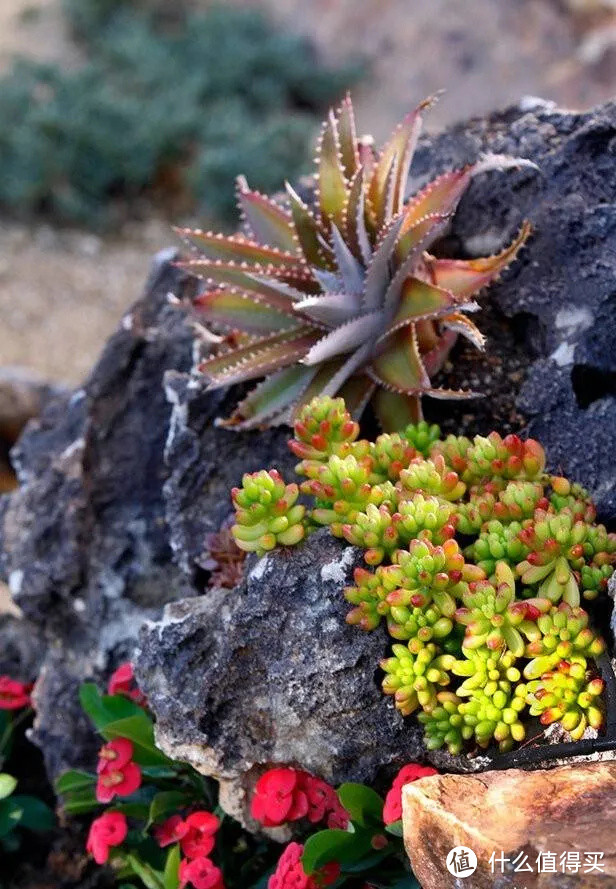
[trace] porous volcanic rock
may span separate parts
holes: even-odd
[[[92,765],[93,734],[79,707],[77,689],[81,680],[104,677],[122,660],[131,655],[142,620],[159,614],[165,601],[193,592],[182,584],[183,576],[173,563],[165,519],[162,489],[167,473],[163,455],[171,410],[162,383],[166,369],[189,369],[192,355],[192,334],[181,311],[169,303],[168,294],[179,289],[185,296],[188,280],[168,262],[174,253],[166,253],[156,262],[144,296],[126,315],[83,388],[52,400],[39,418],[32,422],[11,455],[21,487],[0,502],[0,565],[14,598],[24,615],[23,622],[5,621],[4,633],[23,640],[28,634],[42,665],[35,693],[37,712],[33,738],[42,747],[51,778],[69,766]],[[22,672],[31,673],[31,667],[22,664]]]
[[[616,816],[616,762],[606,762],[562,767],[548,771],[527,772],[515,770],[485,772],[479,776],[437,775],[407,785],[403,790],[404,832],[406,848],[414,871],[423,889],[457,889],[467,885],[474,889],[601,889],[616,886],[616,845],[614,841],[614,820]],[[455,846],[467,846],[477,855],[478,864],[475,873],[450,874],[445,864],[449,854]],[[588,858],[594,853],[600,853],[600,858]]]
[[[487,355],[469,362],[464,347],[461,366],[468,369],[466,383],[486,393],[485,403],[464,403],[448,414],[451,428],[465,424],[463,415],[471,413],[471,425],[493,427],[501,412],[495,396],[504,381],[510,392],[512,416],[526,418],[528,433],[545,444],[551,465],[590,488],[603,518],[616,517],[616,486],[611,450],[616,424],[616,354],[613,345],[616,292],[614,285],[616,229],[616,166],[616,105],[612,102],[588,112],[567,112],[539,100],[526,100],[514,109],[452,128],[433,139],[426,137],[421,143],[412,168],[411,191],[438,170],[469,161],[485,151],[528,157],[539,165],[539,171],[477,176],[461,203],[444,246],[445,253],[472,256],[498,249],[526,217],[535,228],[531,241],[491,294],[475,321],[488,332]],[[504,327],[493,323],[499,314]]]
[[[222,805],[244,821],[249,821],[245,800],[262,770],[275,764],[296,764],[334,783],[349,780],[372,782],[384,766],[399,765],[422,755],[421,733],[416,725],[404,722],[372,678],[389,645],[384,629],[364,634],[346,624],[342,587],[352,579],[352,568],[361,562],[360,551],[343,545],[323,529],[292,551],[275,551],[252,563],[243,584],[234,591],[218,590],[204,597],[169,605],[161,622],[142,629],[137,667],[138,680],[157,716],[157,741],[162,749],[221,781]]]

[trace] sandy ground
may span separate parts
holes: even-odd
[[[448,91],[432,113],[429,125],[433,128],[513,102],[525,94],[543,95],[567,106],[587,106],[612,94],[616,73],[610,49],[580,53],[581,20],[566,11],[562,0],[388,0],[260,0],[281,23],[313,38],[322,54],[331,61],[356,52],[372,62],[372,79],[356,93],[360,127],[382,139],[395,121],[416,101],[443,87]],[[43,226],[29,228],[0,220],[0,364],[24,365],[54,380],[78,383],[84,376],[124,311],[142,290],[152,253],[175,240],[166,222],[133,225],[120,234],[101,238],[79,232],[59,232]],[[0,0],[0,71],[8,67],[13,56],[20,53],[73,65],[79,63],[79,53],[69,40],[59,9],[59,0]],[[565,0],[586,9],[604,0]],[[236,0],[244,5],[257,0]]]
[[[46,378],[69,383],[78,383],[85,377],[106,339],[130,304],[139,296],[147,276],[152,255],[160,248],[176,242],[168,223],[154,221],[145,225],[130,225],[121,238],[102,237],[79,232],[54,230],[46,226],[31,228],[0,222],[0,364],[23,365],[35,370]]]

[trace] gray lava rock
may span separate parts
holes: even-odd
[[[528,217],[534,226],[533,238],[498,286],[494,286],[486,304],[488,315],[495,307],[514,336],[505,344],[507,355],[498,354],[501,343],[487,343],[487,360],[494,358],[500,362],[493,375],[507,377],[508,367],[521,350],[525,357],[523,386],[510,385],[517,410],[529,421],[527,431],[546,446],[551,465],[590,488],[603,519],[616,518],[616,475],[612,454],[616,422],[616,353],[614,349],[616,292],[616,106],[613,102],[584,113],[567,112],[540,101],[529,110],[517,108],[457,126],[439,136],[423,139],[413,165],[411,189],[436,170],[472,160],[484,151],[528,157],[539,165],[539,172],[488,174],[475,178],[456,215],[448,241],[455,254],[471,256],[498,249]],[[465,404],[455,413],[491,414],[499,381],[488,382],[485,405]],[[474,362],[479,376],[481,362]],[[475,319],[482,326],[482,313]]]
[[[278,550],[253,563],[242,586],[233,591],[218,590],[208,596],[169,605],[161,622],[142,629],[137,666],[138,679],[157,717],[157,741],[164,751],[221,780],[223,807],[247,822],[246,795],[262,771],[274,764],[296,764],[336,784],[348,780],[372,782],[386,765],[401,765],[422,755],[421,732],[416,724],[405,722],[383,695],[375,679],[378,663],[389,648],[384,629],[365,634],[345,624],[346,605],[341,591],[351,580],[353,567],[361,562],[361,552],[343,545],[323,529],[293,550]]]
[[[193,579],[207,558],[205,540],[207,533],[219,530],[233,512],[230,497],[230,489],[239,483],[243,473],[273,467],[292,478],[292,468],[297,462],[287,447],[289,429],[279,427],[255,433],[234,433],[215,425],[216,418],[226,416],[232,411],[238,391],[208,391],[204,381],[188,374],[169,371],[165,377],[166,392],[173,407],[166,451],[169,477],[164,487],[167,523],[170,530],[170,540],[178,565]]]
[[[33,682],[39,674],[45,650],[41,631],[37,632],[30,623],[10,614],[0,614],[0,675],[7,675],[23,682]]]
[[[163,457],[171,410],[162,383],[165,370],[190,368],[193,338],[182,311],[169,303],[168,293],[179,291],[183,297],[193,285],[167,261],[173,254],[166,254],[156,263],[144,296],[125,317],[82,390],[51,402],[38,420],[33,420],[12,455],[21,487],[0,502],[0,567],[25,618],[18,631],[37,641],[42,664],[35,694],[37,714],[33,737],[42,748],[51,778],[71,765],[92,766],[94,737],[78,703],[77,688],[84,679],[105,678],[120,661],[130,657],[142,621],[160,614],[163,604],[176,597],[193,593],[174,564],[164,514],[163,486],[168,474]]]

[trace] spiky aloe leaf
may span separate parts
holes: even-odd
[[[238,329],[251,334],[262,334],[291,329],[300,326],[301,319],[294,310],[293,302],[288,297],[286,304],[282,295],[278,295],[277,299],[260,295],[256,300],[253,295],[236,290],[215,290],[202,293],[195,301],[195,305],[199,310],[204,321],[232,329]]]
[[[207,359],[199,364],[199,370],[210,380],[210,388],[218,388],[238,382],[264,376],[278,369],[297,362],[310,348],[319,337],[319,333],[312,328],[304,327],[287,332],[283,332],[258,340],[240,348],[231,350],[221,355]]]
[[[395,250],[396,259],[400,265],[413,253],[417,256],[417,251],[427,249],[443,232],[449,223],[450,215],[441,213],[431,213],[409,224],[407,218],[404,219]]]
[[[344,214],[344,229],[349,247],[356,258],[360,260],[365,268],[369,265],[372,257],[372,249],[366,224],[365,213],[364,170],[359,168],[350,183]]]
[[[475,294],[497,278],[504,269],[512,262],[520,248],[526,242],[532,231],[531,223],[525,222],[514,240],[499,253],[493,256],[468,260],[442,259],[437,259],[430,257],[426,259],[427,268],[431,279],[437,285],[449,290],[455,294],[457,298],[465,300]]]
[[[318,190],[321,221],[327,225],[331,222],[342,228],[344,220],[344,211],[347,195],[347,184],[343,166],[336,120],[332,110],[324,124],[317,152],[318,162]]]
[[[381,226],[393,215],[397,215],[402,208],[405,188],[412,157],[420,134],[422,124],[421,113],[423,104],[406,116],[396,128],[382,150],[371,178],[368,193],[371,205],[376,216],[377,225]]]
[[[209,283],[235,286],[250,290],[250,279],[251,275],[282,282],[307,293],[314,292],[318,289],[318,285],[310,271],[297,265],[281,266],[271,264],[265,265],[254,263],[201,259],[184,262],[183,267],[196,276],[204,279]]]
[[[339,326],[319,340],[310,350],[304,359],[304,363],[312,365],[320,363],[341,354],[345,354],[354,350],[367,340],[373,339],[379,328],[380,312],[372,312],[357,317],[343,325]]]
[[[290,251],[264,246],[258,242],[237,235],[227,236],[217,233],[186,229],[175,229],[179,235],[198,250],[203,258],[215,260],[245,262],[264,266],[295,267],[302,268],[305,264],[303,258],[297,255],[296,250]]]
[[[354,177],[360,166],[356,127],[353,107],[350,95],[348,93],[343,100],[336,116],[341,160],[345,176],[349,181]]]
[[[415,326],[412,326],[394,331],[385,341],[382,353],[373,360],[370,370],[371,377],[382,386],[400,394],[417,395],[423,391],[430,388],[430,381],[419,352]]]
[[[333,252],[326,242],[326,232],[313,213],[297,194],[290,184],[286,182],[286,188],[290,202],[292,218],[297,242],[307,263],[311,266],[330,270],[335,268],[333,257]]]
[[[444,317],[442,322],[445,327],[450,330],[460,334],[466,338],[477,348],[482,351],[485,347],[485,338],[481,332],[473,322],[465,315],[460,312],[455,312]]]
[[[353,299],[348,294],[340,292],[322,296],[308,297],[295,304],[294,308],[318,322],[334,327],[341,325],[351,320],[358,313],[360,306],[360,301],[357,297]]]
[[[400,423],[400,428],[404,428],[410,424],[414,424],[420,421],[422,417],[421,403],[419,396],[411,396],[391,391],[377,386],[373,398],[374,409],[383,427],[393,429]]]
[[[278,371],[259,384],[238,406],[233,416],[221,425],[234,426],[241,429],[249,429],[267,424],[271,425],[274,418],[279,418],[293,407],[307,390],[318,369],[295,365]]]
[[[391,259],[403,220],[402,216],[398,216],[390,225],[388,229],[376,247],[370,264],[366,273],[363,297],[363,305],[366,310],[376,310],[382,302],[391,278]]]
[[[276,202],[258,192],[249,190],[245,177],[239,176],[237,180],[237,198],[241,216],[244,223],[253,238],[266,245],[288,251],[295,251],[296,247],[295,234],[291,218]]]
[[[417,278],[407,277],[403,284],[395,312],[386,332],[383,335],[383,339],[403,327],[422,319],[437,318],[449,312],[455,306],[456,300],[451,292]]]

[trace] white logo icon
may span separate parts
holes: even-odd
[[[456,877],[465,878],[474,874],[477,868],[477,857],[473,850],[465,846],[456,846],[448,854],[446,860],[446,865],[449,872]]]

